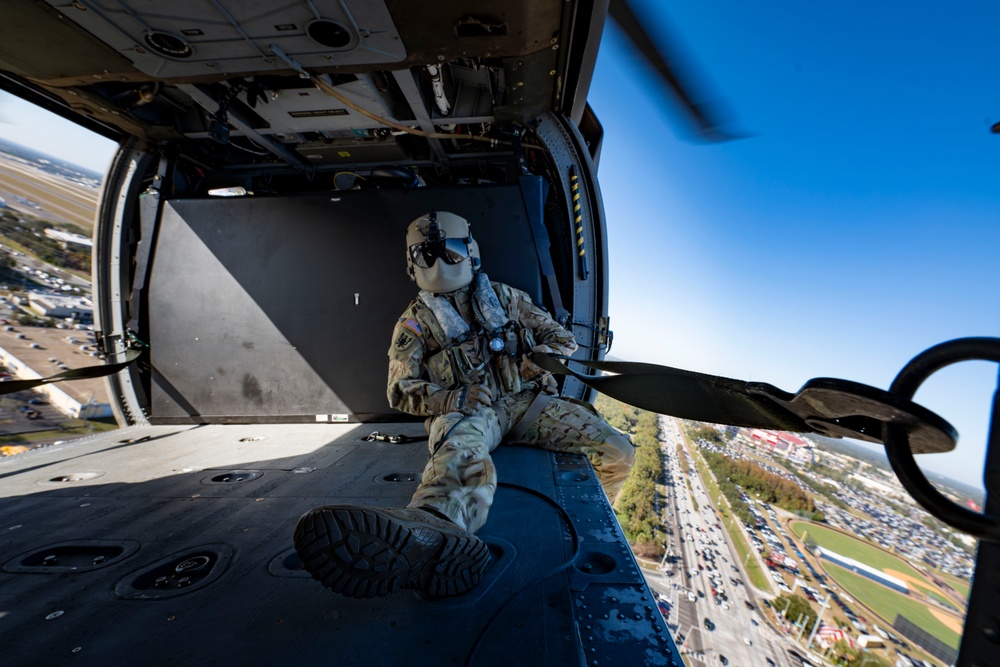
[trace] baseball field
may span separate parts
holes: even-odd
[[[902,594],[828,561],[821,561],[822,566],[845,591],[881,617],[890,626],[897,614],[902,614],[948,645],[957,647],[961,638],[962,617],[928,604],[917,597]],[[913,592],[926,595],[952,610],[956,607],[945,592],[901,558],[867,542],[819,525],[801,521],[792,521],[789,526],[799,539],[811,541],[824,548],[866,564],[887,574],[907,582]]]
[[[971,592],[971,584],[967,581],[958,578],[954,576],[941,573],[938,576],[966,599],[967,601]]]
[[[961,636],[962,622],[958,617],[948,614],[906,595],[901,594],[891,589],[830,562],[823,561],[822,565],[829,575],[849,594],[884,619],[890,626],[897,614],[901,614],[930,634],[953,648],[958,648]]]

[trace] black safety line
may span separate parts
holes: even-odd
[[[658,413],[699,421],[800,432],[812,432],[811,428],[800,418],[766,398],[747,392],[747,382],[646,363],[626,362],[592,362],[536,352],[531,359],[540,367],[555,374],[572,376],[599,392],[639,408]],[[611,372],[615,375],[594,376],[576,372],[556,360],[563,359],[597,370]]]
[[[1000,418],[1000,378],[992,400],[992,411],[986,443],[984,477],[987,496],[984,513],[979,513],[956,503],[944,494],[927,478],[914,458],[914,450],[910,434],[898,426],[887,425],[885,432],[886,455],[897,477],[909,494],[931,514],[951,526],[993,545],[1000,545],[1000,504],[993,499],[1000,496]],[[976,360],[1000,363],[1000,338],[982,337],[969,337],[947,341],[926,350],[911,360],[900,372],[890,386],[890,390],[906,398],[912,397],[926,380],[938,371],[954,363]],[[980,544],[975,578],[979,580],[981,560],[984,556],[984,544]]]
[[[158,226],[161,198],[160,188],[163,183],[167,165],[167,158],[161,157],[153,183],[139,198],[140,241],[136,250],[135,259],[136,272],[129,300],[129,311],[130,319],[126,327],[133,331],[141,331],[140,322],[144,297],[148,278],[151,273],[151,258]]]
[[[141,355],[141,350],[131,349],[126,352],[125,361],[110,364],[73,369],[45,378],[0,382],[0,395],[31,389],[38,386],[58,382],[97,378],[114,374],[125,368]]]
[[[559,323],[565,326],[569,318],[569,312],[565,309],[556,277],[554,265],[551,255],[551,242],[543,220],[545,197],[543,183],[540,177],[534,176],[520,176],[520,190],[527,214],[530,232],[533,240],[541,272],[545,279],[552,299],[555,318]]]
[[[558,513],[565,523],[573,541],[573,553],[562,563],[553,567],[543,574],[514,592],[502,603],[485,623],[474,641],[464,662],[464,667],[470,667],[474,662],[476,655],[486,636],[493,627],[498,619],[511,603],[526,591],[535,590],[541,583],[573,566],[580,554],[582,541],[568,512],[555,500],[549,496],[535,489],[517,484],[506,482],[499,482],[498,487],[512,488],[536,496],[555,508]]]
[[[813,378],[794,394],[765,383],[743,381],[646,363],[585,361],[564,356],[535,353],[533,363],[553,373],[572,376],[593,389],[641,409],[691,420],[747,427],[820,434],[829,437],[851,437],[875,443],[886,443],[885,426],[901,426],[909,436],[909,446],[915,454],[945,452],[953,450],[959,434],[952,425],[935,413],[896,392],[837,378]],[[575,362],[587,368],[613,374],[600,376],[581,374],[560,363],[558,359]]]

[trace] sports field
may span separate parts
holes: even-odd
[[[970,582],[948,574],[941,573],[937,575],[958,592],[967,600],[969,598],[971,590],[971,584]]]
[[[909,584],[938,599],[946,599],[938,587],[900,558],[869,543],[834,530],[810,523],[799,521],[793,521],[788,526],[801,540],[806,531],[812,540],[822,547],[866,564],[887,574],[903,580]]]
[[[911,595],[905,595],[824,559],[822,566],[843,589],[891,625],[897,614],[901,614],[950,646],[957,648],[961,639],[962,619],[960,615],[949,614]],[[807,532],[810,540],[822,547],[861,562],[908,583],[913,593],[922,593],[953,609],[954,605],[939,587],[930,581],[902,559],[868,542],[819,525],[802,521],[793,521],[788,526],[802,540]]]
[[[956,618],[935,611],[915,599],[897,592],[825,560],[822,566],[836,582],[860,602],[884,619],[886,623],[891,625],[897,614],[901,614],[933,636],[954,648],[959,648],[961,622]]]

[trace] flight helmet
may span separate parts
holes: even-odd
[[[472,238],[467,220],[453,213],[442,211],[432,211],[412,221],[407,230],[407,268],[409,276],[423,290],[433,293],[446,293],[465,287],[471,283],[475,273],[480,267],[480,256],[477,242]]]

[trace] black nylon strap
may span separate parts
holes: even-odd
[[[535,397],[522,417],[510,430],[504,439],[506,442],[517,443],[534,423],[553,397],[552,395],[540,390]]]
[[[564,306],[551,255],[551,245],[549,236],[542,217],[544,208],[545,196],[542,179],[536,176],[520,176],[521,191],[527,214],[530,232],[533,240],[541,272],[546,281],[553,304],[555,319],[565,327],[569,314]]]
[[[31,389],[38,386],[57,382],[96,378],[114,374],[125,368],[141,355],[141,350],[127,350],[125,361],[117,363],[73,369],[45,378],[0,382],[0,395]]]
[[[540,367],[555,374],[572,376],[599,392],[639,408],[654,412],[692,420],[748,427],[803,432],[814,431],[802,419],[765,397],[749,392],[745,381],[704,374],[652,364],[632,362],[605,362],[583,361],[560,355],[536,353],[532,360]],[[572,361],[590,369],[608,372],[616,375],[594,376],[578,373],[556,360]]]
[[[146,284],[151,273],[151,260],[158,224],[161,198],[158,187],[162,182],[166,167],[166,160],[161,158],[156,178],[154,182],[155,187],[151,187],[139,197],[140,238],[135,257],[135,263],[137,270],[129,301],[130,319],[127,326],[132,331],[141,331],[142,308],[146,299]]]
[[[899,394],[851,381],[833,378],[813,378],[794,395],[762,382],[748,382],[644,363],[583,361],[559,355],[535,354],[533,360],[539,366],[553,373],[573,376],[585,384],[609,396],[646,410],[692,420],[746,427],[821,434],[833,438],[850,437],[874,443],[885,443],[887,426],[902,427],[908,435],[909,447],[914,454],[947,452],[954,449],[959,435],[952,425],[935,413]],[[556,359],[572,361],[591,369],[614,373],[610,376],[593,376],[580,374],[559,363]]]

